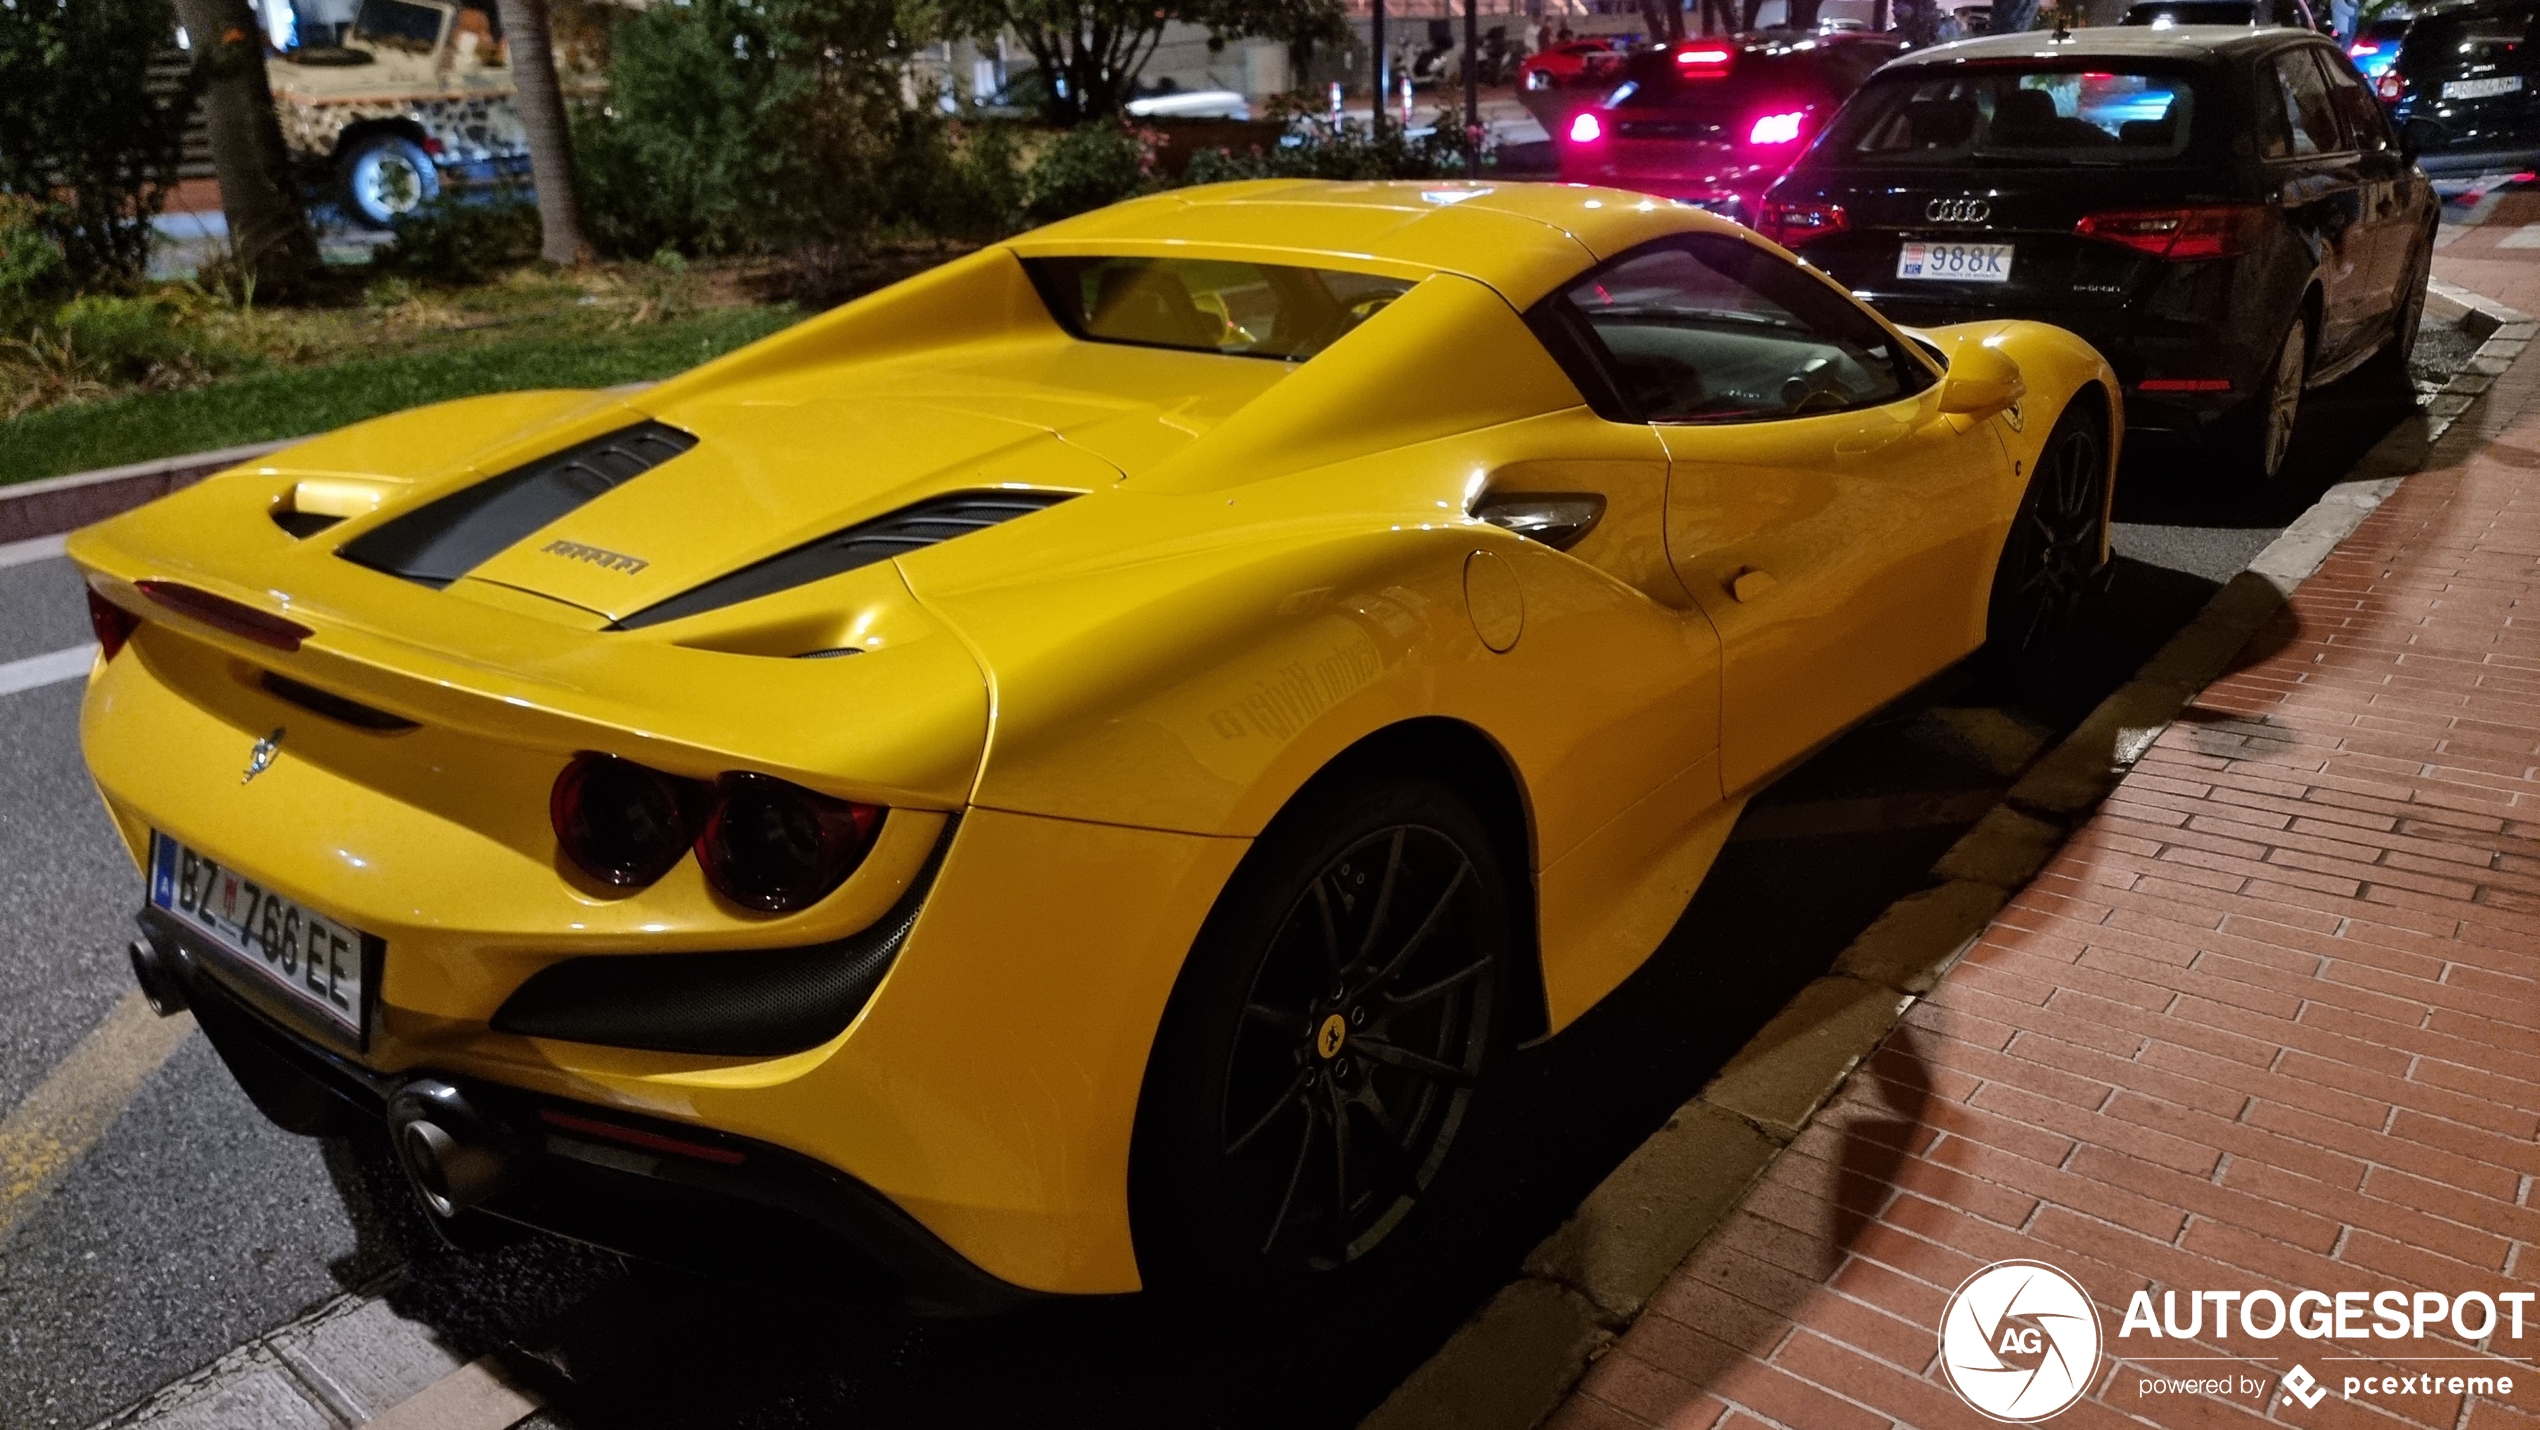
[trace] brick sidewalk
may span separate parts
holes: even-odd
[[[2108,1353],[2091,1394],[2052,1422],[2069,1426],[2420,1425],[2456,1430],[2540,1430],[2540,1314],[2526,1316],[2525,1338],[2366,1340],[2117,1337],[2134,1292],[2197,1291],[2528,1291],[2540,1255],[2540,630],[2540,356],[2520,363],[2295,595],[2290,611],[2170,728],[2112,798],[1677,1272],[1553,1419],[1557,1430],[1633,1425],[1834,1430],[1987,1425],[1940,1378],[1935,1333],[1952,1288],[1989,1261],[2034,1258],[2075,1276],[2099,1306]],[[2540,309],[2540,253],[2484,252],[2437,270],[2527,309]],[[2248,1377],[2234,1395],[2143,1393],[2148,1377]],[[2298,1360],[2332,1392],[2312,1409],[2285,1400],[2276,1383]],[[2398,1394],[2344,1397],[2345,1377],[2414,1376]],[[2511,1393],[2453,1393],[2449,1376],[2511,1376]]]

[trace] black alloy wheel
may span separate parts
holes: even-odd
[[[1988,611],[1987,655],[2005,666],[2031,666],[2051,657],[2085,602],[2101,563],[2110,455],[2086,390],[2065,408],[2044,443],[2017,511],[1994,579]]]
[[[2308,381],[2311,338],[2307,318],[2298,313],[2288,326],[2264,377],[2264,385],[2246,409],[2240,457],[2260,484],[2271,484],[2281,478],[2299,418],[2303,395]]]
[[[2414,248],[2393,315],[2393,330],[2371,362],[2379,380],[2393,384],[2413,402],[2414,390],[2409,368],[2420,334],[2430,275],[2433,242],[2428,235]]]
[[[1311,801],[1309,817],[1266,835],[1219,903],[1169,1006],[1142,1098],[1132,1191],[1141,1262],[1150,1283],[1227,1286],[1336,1269],[1362,1258],[1390,1236],[1430,1189],[1464,1125],[1500,1037],[1513,902],[1487,830],[1454,793],[1426,780],[1379,780]]]

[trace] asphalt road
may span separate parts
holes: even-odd
[[[415,1253],[392,1187],[359,1148],[308,1141],[271,1129],[236,1090],[198,1032],[157,1068],[99,1142],[0,1241],[0,1427],[83,1426],[341,1290],[387,1287],[397,1308],[442,1330],[463,1355],[503,1349],[561,1399],[542,1419],[554,1426],[1350,1425],[1426,1354],[1586,1192],[1891,900],[1922,885],[1931,862],[2007,787],[2020,762],[2080,718],[2400,416],[2393,399],[2357,388],[2320,394],[2295,449],[2295,479],[2274,495],[2242,495],[2193,453],[2135,451],[2120,479],[2118,563],[2059,666],[2017,698],[1945,675],[1819,756],[1759,800],[1685,919],[1651,963],[1564,1036],[1520,1054],[1478,1117],[1419,1234],[1396,1239],[1343,1298],[1212,1312],[1132,1298],[1043,1307],[990,1323],[918,1324],[789,1288],[706,1284],[543,1239],[483,1254]],[[140,887],[86,781],[76,748],[77,680],[0,695],[0,1112],[18,1105],[116,1006],[130,982],[121,952]],[[0,665],[87,640],[75,574],[58,557],[0,567]]]

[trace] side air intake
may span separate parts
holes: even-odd
[[[754,563],[624,618],[617,629],[641,628],[752,600],[929,546],[1047,508],[1079,494],[1069,491],[999,491],[953,493],[931,498]]]
[[[697,445],[692,434],[647,420],[534,460],[436,500],[379,525],[338,549],[338,554],[357,563],[428,586],[441,588],[554,520]]]

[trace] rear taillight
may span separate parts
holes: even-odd
[[[104,658],[110,661],[118,654],[140,623],[140,619],[91,589],[87,591],[88,617]]]
[[[733,772],[717,780],[713,807],[695,844],[702,866],[717,891],[737,904],[770,912],[786,912],[808,907],[838,887],[865,856],[884,811],[878,807],[834,799],[766,775]]]
[[[2379,46],[2370,43],[2360,41],[2350,45],[2348,52],[2350,57],[2359,59],[2371,56],[2379,53]]]
[[[1749,130],[1748,143],[1759,146],[1775,146],[1789,144],[1799,139],[1806,111],[1790,111],[1764,115],[1756,119]]]
[[[710,786],[673,776],[616,756],[587,753],[576,756],[559,776],[550,794],[551,824],[567,859],[584,873],[604,884],[627,889],[654,883],[680,860],[696,837],[710,799]]]
[[[1566,132],[1569,141],[1576,144],[1592,144],[1600,141],[1603,136],[1603,128],[1597,116],[1591,112],[1582,112],[1574,117]]]
[[[1673,57],[1678,74],[1688,76],[1714,76],[1726,74],[1733,62],[1733,52],[1726,48],[1715,46],[1698,46],[1678,50]]]
[[[1761,207],[1757,228],[1764,236],[1794,251],[1802,244],[1849,229],[1848,215],[1839,204],[1806,201],[1786,202],[1767,200]]]
[[[2402,97],[2404,90],[2404,84],[2401,76],[2395,68],[2383,70],[2375,82],[2376,92],[2379,98],[2385,101],[2396,101]]]
[[[2114,211],[2086,216],[2075,226],[2077,234],[2123,245],[2168,261],[2181,262],[2233,257],[2251,245],[2266,212],[2257,206],[2203,206]]]

